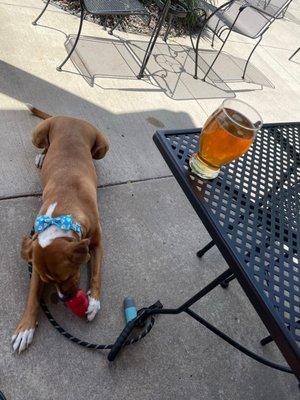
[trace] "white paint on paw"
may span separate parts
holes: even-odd
[[[87,315],[87,319],[88,321],[92,321],[93,320],[100,309],[101,308],[100,304],[100,300],[94,298],[90,296],[88,296],[89,300],[89,304],[88,309],[86,313]]]
[[[12,340],[11,340],[13,349],[13,353],[14,352],[18,351],[19,354],[28,347],[31,343],[33,339],[35,328],[31,328],[24,331],[22,331],[17,334],[12,336]]]

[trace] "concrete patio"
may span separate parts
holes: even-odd
[[[43,6],[41,0],[0,0],[0,162],[1,278],[0,285],[1,307],[1,367],[0,388],[9,400],[84,399],[169,400],[295,400],[299,398],[299,389],[295,377],[260,365],[233,349],[187,316],[157,318],[153,331],[141,342],[125,349],[114,364],[109,364],[105,352],[88,351],[68,342],[53,329],[42,314],[32,347],[19,356],[11,354],[10,339],[23,310],[29,281],[26,264],[19,257],[21,237],[29,232],[41,202],[41,190],[38,170],[34,167],[35,150],[31,143],[31,130],[40,121],[29,114],[23,103],[28,102],[54,115],[67,114],[86,119],[101,129],[109,138],[110,150],[106,158],[96,164],[99,180],[98,196],[105,241],[105,259],[103,273],[102,309],[95,321],[89,324],[74,318],[61,305],[49,304],[53,314],[71,332],[85,339],[101,343],[111,343],[124,325],[122,307],[123,297],[133,295],[139,307],[151,304],[159,298],[165,306],[176,306],[227,268],[225,262],[215,247],[199,261],[195,252],[209,241],[209,236],[181,191],[152,141],[152,136],[157,128],[189,128],[201,126],[210,114],[228,94],[227,87],[235,89],[235,95],[258,108],[265,122],[300,121],[300,53],[291,62],[287,59],[300,44],[300,0],[294,0],[284,19],[275,23],[267,34],[251,60],[251,83],[237,82],[221,64],[216,74],[221,78],[221,89],[195,81],[189,84],[191,61],[187,62],[180,76],[183,86],[179,87],[176,69],[166,76],[157,73],[156,79],[135,80],[133,70],[119,62],[113,63],[117,40],[125,41],[129,47],[146,41],[147,37],[116,31],[115,37],[110,37],[98,25],[85,21],[80,51],[89,51],[89,67],[97,77],[92,88],[69,61],[64,72],[58,73],[55,68],[66,55],[64,44],[66,36],[77,31],[78,19],[51,5],[40,22],[41,26],[33,27],[31,22]],[[273,343],[263,349],[258,342],[267,332],[237,282],[232,282],[228,290],[218,289],[195,307],[201,314],[248,347],[270,359],[283,363],[283,358]],[[254,43],[233,34],[226,51],[237,59],[246,58]],[[171,52],[182,48],[189,46],[188,38],[170,38]],[[100,46],[93,59],[84,38],[93,38],[94,46]],[[205,40],[201,46],[203,54],[213,51]],[[162,53],[169,51],[160,41],[158,51]],[[168,65],[167,58],[162,56],[161,68]],[[99,51],[108,45],[107,58]],[[116,77],[129,71],[129,75],[120,80]],[[148,71],[156,71],[152,61]]]

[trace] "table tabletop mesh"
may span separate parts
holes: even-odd
[[[202,180],[189,172],[188,157],[198,149],[199,132],[188,133],[164,132],[164,140],[172,159],[176,163],[185,179],[201,205],[207,209],[216,225],[229,242],[241,266],[277,319],[292,338],[300,355],[300,265],[299,256],[300,252],[299,229],[300,216],[299,209],[300,183],[300,123],[265,125],[258,134],[255,142],[244,156],[221,169],[219,177],[211,181]]]

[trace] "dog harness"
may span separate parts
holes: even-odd
[[[35,233],[40,233],[44,231],[51,226],[55,226],[65,231],[69,231],[71,230],[78,234],[81,238],[82,234],[82,233],[80,224],[74,221],[72,215],[64,215],[54,218],[52,216],[46,215],[41,215],[36,218],[34,227],[35,229]]]

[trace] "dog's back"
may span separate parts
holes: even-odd
[[[89,203],[90,198],[94,199],[96,195],[97,179],[95,169],[92,158],[98,159],[103,158],[108,149],[108,142],[106,137],[95,127],[86,121],[76,118],[65,116],[59,116],[53,117],[31,106],[30,111],[35,115],[45,119],[34,130],[32,134],[32,139],[33,143],[36,147],[46,149],[46,156],[43,162],[41,174],[42,184],[44,191],[43,195],[45,199],[51,192],[51,196],[62,198],[64,203],[72,202],[75,195],[81,203],[85,202]]]

